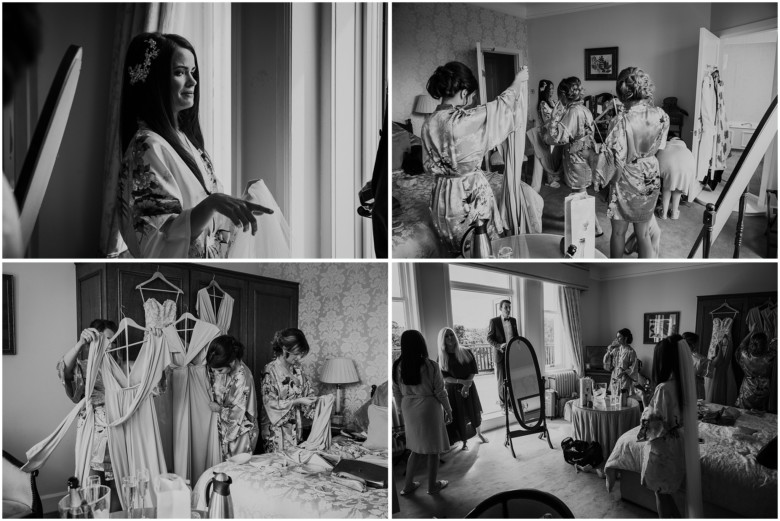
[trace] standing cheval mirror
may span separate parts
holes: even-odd
[[[505,353],[505,394],[507,402],[511,407],[520,429],[510,430],[509,415],[509,407],[505,408],[506,431],[506,438],[505,445],[509,446],[514,457],[516,457],[512,442],[512,438],[538,433],[540,439],[546,439],[551,449],[553,448],[546,423],[544,396],[544,385],[535,351],[527,339],[518,336],[512,339],[507,346]]]

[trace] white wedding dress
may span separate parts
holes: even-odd
[[[258,259],[265,258],[291,258],[289,225],[272,195],[262,180],[252,181],[248,186],[243,197],[247,201],[261,205],[273,210],[274,214],[264,214],[256,216],[258,227],[257,232],[254,236],[249,232],[245,232],[240,228],[234,228],[227,254],[227,258],[235,259],[252,258]]]

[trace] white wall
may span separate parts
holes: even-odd
[[[771,36],[767,35],[760,39],[750,35],[722,39],[720,65],[721,75],[725,88],[728,123],[749,122],[755,128],[760,121],[776,94],[775,81],[777,53],[777,34],[776,29]]]
[[[644,313],[659,311],[680,311],[680,332],[695,331],[697,306],[697,296],[738,293],[777,291],[777,263],[749,263],[731,264],[713,263],[709,265],[689,268],[675,268],[647,275],[620,276],[611,279],[608,268],[604,269],[605,277],[590,286],[597,287],[597,291],[589,290],[583,298],[583,322],[585,326],[584,345],[607,345],[620,328],[630,328],[634,338],[633,346],[642,360],[647,375],[651,369],[653,345],[642,345],[643,319]],[[702,339],[703,344],[710,339]]]
[[[715,2],[711,4],[711,15],[710,30],[716,34],[722,30],[736,27],[772,18],[777,19],[777,14],[778,10],[776,2],[737,2],[725,3]]]
[[[540,79],[549,79],[557,85],[563,77],[576,76],[582,80],[587,94],[615,93],[615,81],[584,81],[584,50],[588,48],[619,47],[618,72],[627,66],[639,66],[649,74],[656,85],[655,98],[657,105],[661,106],[663,98],[673,96],[678,98],[678,105],[693,115],[695,101],[699,27],[710,26],[710,3],[632,3],[528,20],[528,33],[530,88],[536,90]],[[692,124],[691,116],[684,120],[683,138],[690,148]],[[538,96],[531,94],[529,106],[535,106]]]
[[[55,369],[56,363],[77,340],[76,295],[75,265],[71,264],[19,264],[5,262],[2,273],[14,276],[17,355],[3,355],[2,360],[2,390],[3,448],[24,462],[26,451],[51,433],[74,405],[66,396]],[[74,473],[75,424],[41,470],[38,479],[39,491],[44,500],[49,496],[58,499],[66,493],[66,480]],[[56,501],[43,504],[46,511],[56,510]]]

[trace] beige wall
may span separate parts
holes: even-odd
[[[46,3],[38,6],[42,21],[43,46],[36,65],[38,80],[38,111],[42,108],[57,69],[68,46],[72,44],[83,46],[83,61],[77,89],[67,126],[40,214],[37,238],[33,243],[33,253],[40,257],[97,257],[103,189],[103,170],[106,141],[109,85],[115,17],[119,4],[80,3],[70,4]]]
[[[632,3],[623,5],[613,5],[603,8],[528,20],[528,40],[530,77],[529,88],[536,90],[540,79],[549,79],[557,85],[563,77],[576,76],[582,80],[587,94],[615,93],[615,81],[584,81],[584,48],[619,47],[618,72],[628,66],[641,66],[652,78],[656,86],[655,101],[660,106],[664,97],[678,97],[678,105],[690,114],[694,113],[699,29],[710,25],[710,3],[656,3],[650,4]],[[689,116],[684,123],[683,138],[690,148],[692,120]],[[536,106],[537,94],[532,93],[529,106]]]
[[[412,118],[415,134],[419,133],[424,117],[412,113],[415,96],[425,93],[426,83],[437,67],[454,60],[463,62],[475,72],[477,67],[476,54],[476,42],[480,41],[483,47],[505,47],[521,50],[521,64],[528,63],[528,46],[526,22],[522,19],[463,3],[394,3],[392,7],[392,103],[392,120],[404,122],[407,118]]]
[[[778,8],[776,2],[750,3],[741,3],[712,3],[711,14],[710,30],[716,34],[722,30],[736,27],[772,18],[777,19]]]
[[[56,363],[75,342],[77,337],[75,265],[71,264],[22,264],[4,263],[3,273],[14,275],[16,334],[17,354],[2,356],[2,387],[3,449],[24,461],[26,451],[51,433],[74,405],[66,396],[55,369]],[[56,501],[66,492],[65,481],[74,472],[75,425],[69,432],[39,474],[38,487],[47,511],[56,510]],[[47,496],[52,496],[53,502],[46,502]]]
[[[633,346],[642,360],[647,374],[651,372],[653,345],[642,345],[643,317],[645,312],[666,311],[680,311],[680,332],[695,331],[697,306],[697,296],[738,293],[777,291],[777,264],[771,263],[714,264],[689,268],[675,268],[644,276],[638,275],[609,278],[608,269],[604,279],[594,282],[597,291],[589,290],[583,298],[583,322],[586,326],[584,340],[585,345],[607,345],[614,337],[616,331],[622,328],[630,329],[634,338]],[[702,339],[702,344],[708,343],[710,339]]]

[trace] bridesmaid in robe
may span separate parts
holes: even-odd
[[[257,401],[254,380],[250,370],[242,360],[244,346],[230,335],[223,335],[214,339],[209,346],[206,359],[209,370],[209,377],[214,399],[210,406],[213,411],[219,413],[218,430],[223,461],[239,453],[253,453],[257,442],[259,432],[257,416]]]
[[[301,366],[301,360],[309,353],[309,345],[302,331],[296,328],[290,328],[276,332],[272,343],[274,360],[265,366],[261,392],[263,401],[262,434],[266,453],[281,452],[298,445],[302,440],[303,417],[313,418],[315,411],[314,405],[317,399]]]
[[[476,219],[489,219],[491,235],[502,234],[506,227],[491,187],[481,168],[483,158],[487,151],[502,143],[515,128],[517,114],[525,105],[522,101],[527,94],[528,69],[524,68],[517,74],[513,83],[495,100],[483,105],[473,106],[473,100],[478,84],[471,70],[461,62],[451,62],[438,67],[427,83],[427,90],[433,98],[441,101],[435,112],[427,117],[422,127],[421,134],[426,159],[424,165],[426,173],[436,177],[430,204],[434,228],[452,256],[460,255],[462,238]],[[541,223],[541,198],[527,185],[522,186],[529,212]]]
[[[595,175],[597,186],[610,185],[610,197],[606,216],[611,219],[610,257],[623,258],[628,225],[633,224],[638,243],[639,258],[653,258],[657,256],[649,232],[660,190],[660,167],[655,153],[665,148],[670,119],[664,111],[653,104],[654,85],[650,77],[643,70],[636,67],[629,67],[620,72],[616,84],[616,92],[624,108],[610,123],[610,129],[598,158]]]
[[[199,119],[200,90],[197,57],[193,46],[184,38],[175,34],[141,33],[130,42],[126,55],[121,104],[121,143],[125,152],[118,179],[117,208],[120,232],[132,256],[148,258],[170,257],[183,258],[224,257],[233,226],[255,234],[258,228],[254,214],[273,213],[268,208],[223,194],[209,157],[205,150]]]

